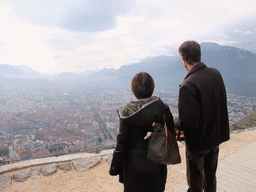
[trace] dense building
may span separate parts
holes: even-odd
[[[115,147],[116,138],[119,128],[119,119],[117,114],[117,110],[135,98],[129,89],[122,89],[115,88],[111,89],[89,89],[70,91],[58,89],[34,91],[25,90],[18,92],[9,92],[0,96],[0,155],[2,159],[9,159],[9,162],[24,159],[42,157],[82,151],[96,147],[106,148],[111,146]],[[250,97],[228,94],[228,105],[230,124],[242,118],[256,109],[256,100]],[[168,89],[156,89],[154,95],[160,96],[163,101],[168,104],[174,117],[178,117],[178,90]]]

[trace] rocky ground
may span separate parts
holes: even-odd
[[[72,192],[119,192],[123,191],[123,185],[118,182],[118,176],[113,177],[108,174],[109,166],[106,162],[104,162],[86,172],[78,172],[73,169],[70,171],[62,171],[58,170],[58,172],[50,176],[46,177],[41,175],[39,179],[35,180],[28,179],[28,181],[21,183],[13,181],[11,187],[1,189],[2,192],[35,192],[33,191],[42,192]],[[256,141],[256,128],[252,128],[244,130],[232,132],[231,139],[227,142],[221,144],[220,148],[220,152],[219,159],[221,160],[231,155],[237,151]],[[180,151],[182,158],[182,163],[178,165],[174,165],[168,166],[168,176],[166,185],[166,189],[170,188],[173,186],[186,179],[185,160],[185,148],[183,144],[180,147]]]

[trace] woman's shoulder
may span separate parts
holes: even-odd
[[[170,108],[169,107],[159,96],[157,97],[158,99],[159,104],[163,105],[165,109],[166,108]]]

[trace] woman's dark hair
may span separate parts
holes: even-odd
[[[182,57],[183,55],[183,57],[187,63],[191,65],[195,63],[201,62],[201,49],[199,44],[195,41],[185,41],[184,44],[183,42],[179,48],[179,52]]]
[[[153,80],[152,76],[145,72],[141,72],[137,74],[132,78],[131,85],[131,89],[137,99],[141,99],[146,98],[152,96],[155,86],[154,80]]]

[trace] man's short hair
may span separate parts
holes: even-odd
[[[182,57],[183,55],[183,57],[187,63],[191,65],[195,63],[201,62],[201,49],[199,44],[195,41],[185,41],[184,44],[183,42],[179,48],[179,52]]]
[[[141,99],[146,98],[152,96],[155,86],[154,80],[153,80],[152,76],[145,72],[139,72],[141,73],[137,73],[132,79],[131,84],[131,89],[133,93],[137,99]]]

